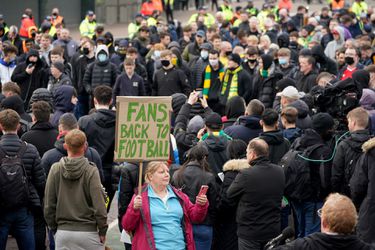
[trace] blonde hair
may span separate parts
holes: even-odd
[[[339,193],[334,193],[329,195],[322,209],[322,218],[325,222],[330,230],[333,232],[340,234],[348,235],[352,233],[357,223],[357,212],[355,207],[352,201],[347,197],[343,195],[337,194]]]
[[[164,165],[165,166],[167,166],[166,162],[158,161],[152,161],[147,164],[147,167],[145,173],[145,179],[146,183],[150,183],[150,178],[158,169],[160,167]]]

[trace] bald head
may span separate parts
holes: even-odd
[[[269,155],[269,147],[265,140],[259,138],[255,138],[249,142],[247,149],[247,158],[249,162],[254,160],[260,157],[268,157]]]

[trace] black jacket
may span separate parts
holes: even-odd
[[[89,65],[88,66],[86,71],[85,72],[83,80],[83,84],[84,88],[87,93],[91,94],[97,86],[101,85],[105,85],[111,87],[113,87],[116,81],[117,75],[117,68],[115,64],[108,62],[110,61],[103,62],[95,61]]]
[[[319,65],[319,73],[323,72],[327,72],[333,74],[333,75],[337,75],[338,74],[338,70],[337,63],[333,60],[325,55],[323,47],[320,45],[316,45],[312,47],[311,51],[313,56],[316,60],[316,61]]]
[[[254,94],[253,86],[252,84],[253,80],[251,76],[243,69],[242,69],[237,73],[238,91],[238,95],[244,98],[247,104],[250,100],[251,100]],[[223,105],[224,103],[225,105],[229,94],[230,88],[232,82],[233,76],[233,74],[230,74],[227,86],[226,91],[224,94],[224,98],[222,101]],[[224,73],[227,74],[227,72]]]
[[[54,145],[55,148],[48,150],[43,156],[41,160],[41,166],[43,169],[47,178],[51,167],[54,163],[59,162],[61,158],[67,156],[67,152],[64,148],[63,145],[65,141],[64,135],[57,140],[56,141]],[[95,163],[98,169],[100,176],[102,184],[104,180],[104,179],[102,167],[102,163],[100,157],[98,153],[94,148],[90,147],[88,147],[85,153],[85,157],[91,162]]]
[[[215,220],[216,210],[217,188],[214,174],[204,171],[198,162],[189,162],[184,170],[182,167],[173,174],[172,185],[176,187],[181,189],[189,198],[192,203],[195,203],[196,199],[202,185],[208,185],[207,197],[210,205],[205,220],[198,224],[213,225]]]
[[[27,148],[22,158],[25,170],[28,177],[28,181],[30,194],[29,196],[30,204],[30,208],[41,208],[41,201],[44,196],[44,190],[45,186],[46,178],[45,172],[40,163],[40,157],[38,152],[36,148],[31,144],[27,144]],[[22,142],[17,135],[13,134],[6,134],[1,137],[0,144],[1,147],[8,155],[13,156],[19,151]]]
[[[368,130],[361,130],[354,132],[347,138],[340,142],[336,150],[336,153],[333,161],[332,168],[332,179],[331,177],[332,185],[332,191],[341,193],[346,195],[350,198],[350,189],[349,184],[350,178],[354,171],[357,159],[353,159],[352,157],[362,154],[362,145],[371,138]]]
[[[323,233],[318,232],[310,235],[306,237],[297,239],[289,244],[285,245],[275,248],[277,250],[355,250],[373,250],[374,248],[361,241],[357,236],[353,235],[331,235]]]
[[[375,187],[374,183],[375,177],[375,171],[374,167],[375,157],[375,140],[374,138],[363,144],[362,148],[364,153],[357,163],[354,173],[350,182],[351,193],[353,202],[359,208],[359,215],[357,229],[357,233],[360,239],[368,243],[375,243],[375,223],[374,225],[375,217],[375,208],[374,204],[375,196]]]
[[[230,186],[235,179],[238,173],[243,169],[249,168],[249,164],[246,159],[244,160],[230,160],[226,162],[223,168],[224,174],[224,178],[223,182],[221,186],[220,193],[218,197],[217,208],[217,214],[215,235],[212,249],[223,250],[238,250],[238,242],[237,231],[236,214],[237,206],[230,203],[227,198],[227,191]]]
[[[272,163],[277,164],[278,164],[281,159],[288,151],[290,147],[290,142],[285,138],[284,137],[282,131],[278,130],[274,131],[266,132],[261,133],[259,137],[267,142],[267,143],[269,147],[269,158]]]
[[[282,168],[273,164],[264,156],[250,162],[250,167],[241,171],[227,190],[227,197],[230,203],[234,204],[238,204],[237,211],[237,216],[236,220],[238,225],[238,229],[237,233],[238,237],[247,240],[267,241],[280,234],[280,222],[281,202],[283,194],[285,178]]]
[[[223,166],[228,159],[226,152],[227,146],[229,141],[228,137],[222,135],[217,137],[213,135],[209,135],[205,140],[200,142],[201,143],[205,146],[206,146],[209,152],[208,158],[207,159],[209,163],[209,165],[213,173],[214,173],[216,177],[218,173],[222,172]],[[217,179],[218,181],[218,176]]]
[[[316,71],[314,69],[307,74],[306,75],[299,71],[300,72],[297,72],[294,79],[296,80],[296,88],[300,91],[307,93],[309,93],[312,88],[316,85],[316,79],[318,75]]]
[[[175,93],[182,93],[189,97],[191,87],[187,78],[187,77],[183,71],[174,67],[167,70],[163,68],[160,69],[155,72],[153,81],[152,90],[152,96],[170,96]]]
[[[331,191],[331,179],[332,161],[323,163],[310,163],[311,179],[311,184],[313,192],[312,196],[306,201],[322,201],[322,203]],[[331,158],[332,154],[332,150],[316,131],[312,129],[306,129],[301,137],[296,139],[291,147],[291,148],[303,151],[305,149],[308,147],[319,144],[323,145],[314,151],[310,154],[310,159],[317,160],[326,160]]]
[[[276,95],[276,82],[278,82],[284,76],[279,72],[273,72],[269,77],[265,78],[263,78],[258,72],[254,77],[253,84],[253,88],[256,89],[256,93],[257,93],[255,98],[259,99],[265,106],[267,108],[271,108]]]
[[[50,122],[37,122],[31,127],[30,131],[29,131],[22,135],[21,139],[26,142],[34,145],[37,149],[39,153],[40,157],[43,157],[44,153],[49,150],[54,148],[54,144],[56,140],[58,135],[58,131],[54,128]]]
[[[72,73],[73,76],[72,81],[73,85],[77,91],[78,95],[87,95],[84,85],[84,79],[85,73],[87,69],[87,66],[94,62],[95,62],[95,57],[89,58],[87,56],[83,55],[79,55],[76,59],[73,57],[71,62],[73,70]]]
[[[259,134],[263,131],[261,126],[260,123],[260,117],[251,115],[249,116],[245,116],[239,117],[236,123],[235,124],[224,129],[224,132],[234,139],[241,139],[247,144],[253,139],[259,136]]]
[[[137,74],[135,72],[130,80],[128,76],[124,71],[120,76],[118,76],[115,84],[113,88],[113,103],[116,103],[116,97],[119,96],[144,96],[145,94],[145,88],[143,79]]]
[[[28,105],[27,105],[34,90],[38,88],[46,88],[49,78],[49,70],[45,68],[45,65],[39,57],[39,52],[35,50],[31,50],[27,55],[26,61],[16,66],[12,75],[11,80],[19,85],[21,90],[21,97],[24,101],[25,105],[25,110]],[[30,56],[37,56],[38,58],[35,68],[32,74],[30,75],[25,71],[30,62],[29,60]]]
[[[115,111],[103,109],[98,109],[95,113],[85,116],[81,117],[78,122],[80,129],[86,134],[88,139],[87,141],[90,147],[92,147],[97,150],[101,158],[104,169],[111,169],[112,167],[114,156],[115,132],[116,119],[116,115]]]

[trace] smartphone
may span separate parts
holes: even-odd
[[[198,96],[200,100],[201,99],[203,98],[203,89],[201,88],[197,88],[196,91],[197,92],[200,94]]]
[[[205,195],[206,195],[208,188],[208,186],[206,185],[202,185],[200,190],[198,196]]]

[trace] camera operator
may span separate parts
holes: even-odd
[[[298,239],[286,245],[274,249],[285,250],[289,249],[298,250],[330,250],[334,249],[349,250],[353,249],[360,250],[369,250],[373,248],[360,240],[353,232],[357,223],[357,214],[355,206],[349,198],[343,195],[336,193],[329,195],[323,207],[317,211],[317,212],[321,219],[321,232],[315,233],[303,238]]]

